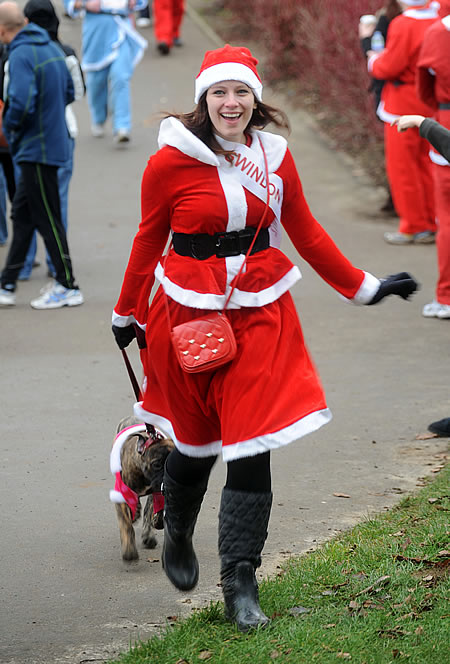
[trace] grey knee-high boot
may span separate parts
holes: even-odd
[[[269,618],[261,611],[255,571],[261,564],[261,554],[266,538],[272,502],[272,492],[257,493],[237,491],[223,488],[219,517],[219,553],[221,561],[221,580],[225,604],[225,613],[227,618],[236,623],[241,632],[269,623]]]
[[[165,468],[163,483],[163,489],[165,501],[164,516],[164,540],[162,554],[162,566],[171,583],[178,589],[184,591],[193,589],[197,583],[199,574],[199,566],[192,542],[192,538],[196,522],[207,486],[207,481],[193,487],[185,486],[178,483],[170,477]]]

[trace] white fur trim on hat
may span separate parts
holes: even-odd
[[[196,79],[195,84],[195,95],[194,100],[196,104],[204,92],[213,85],[222,81],[236,80],[244,83],[250,87],[259,101],[262,101],[262,84],[260,80],[250,68],[243,64],[234,62],[216,64],[204,69]]]

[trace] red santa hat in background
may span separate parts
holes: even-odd
[[[222,81],[233,80],[243,82],[251,88],[256,98],[260,101],[262,100],[262,83],[256,68],[258,61],[251,53],[250,50],[244,47],[233,47],[227,44],[224,47],[206,52],[201,67],[200,71],[195,81],[195,103],[197,103],[204,92],[213,85]]]

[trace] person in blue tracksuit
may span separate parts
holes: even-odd
[[[104,126],[110,110],[112,117],[114,141],[120,146],[129,143],[131,128],[131,113],[130,82],[135,67],[141,59],[148,43],[135,29],[130,19],[130,14],[147,6],[147,0],[74,0],[64,0],[65,10],[70,17],[83,16],[82,33],[82,69],[86,76],[87,97],[91,118],[91,129],[93,136],[100,138],[104,135]]]
[[[74,86],[61,49],[52,42],[47,32],[33,23],[29,24],[17,2],[0,2],[0,40],[9,47],[5,86],[6,93],[3,120],[3,128],[14,161],[19,164],[21,173],[12,205],[13,238],[0,281],[0,306],[7,307],[15,304],[15,292],[17,279],[26,257],[33,231],[37,229],[41,235],[56,271],[55,283],[30,303],[34,309],[50,309],[82,304],[83,297],[75,281],[65,230],[62,223],[57,171],[69,157],[69,141],[64,108],[74,100]]]

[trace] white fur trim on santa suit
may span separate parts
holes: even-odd
[[[431,6],[430,7],[418,9],[410,9],[403,12],[403,16],[404,16],[418,20],[423,20],[432,18],[436,18],[438,15],[437,10]],[[420,5],[424,5],[423,1]]]
[[[258,100],[262,102],[262,83],[252,70],[245,65],[237,62],[227,62],[214,65],[203,70],[201,74],[196,78],[195,85],[195,93],[194,100],[196,104],[204,92],[209,89],[212,85],[225,81],[239,81],[249,86]]]
[[[222,446],[222,441],[216,441],[199,446],[188,445],[178,440],[170,423],[167,419],[142,409],[142,401],[134,404],[134,412],[136,416],[155,426],[160,426],[168,432],[178,450],[186,456],[202,458],[222,454],[222,460],[226,462],[263,453],[286,445],[317,430],[332,420],[332,412],[327,408],[311,413],[290,425],[278,431],[235,443],[230,445]]]
[[[376,113],[379,118],[384,122],[388,124],[392,124],[394,120],[398,119],[401,116],[387,112],[385,109],[384,101],[380,101],[379,105],[378,105]]]
[[[429,151],[429,156],[432,162],[438,165],[443,166],[450,166],[450,161],[446,160],[444,156],[432,150]]]

